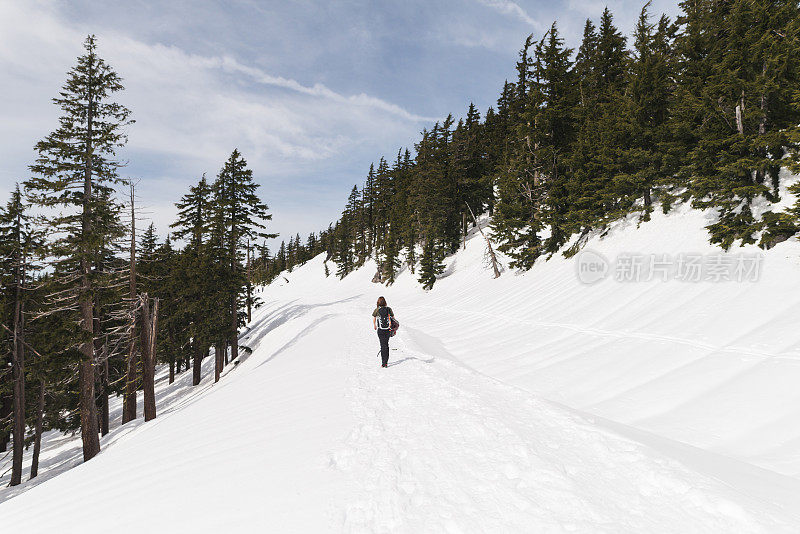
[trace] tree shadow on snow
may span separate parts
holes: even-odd
[[[242,344],[246,344],[253,352],[263,337],[273,330],[293,319],[308,313],[311,309],[336,305],[361,298],[358,296],[354,296],[347,298],[331,302],[311,305],[307,304],[294,304],[295,301],[285,304],[248,326],[247,330],[239,335],[239,339]]]
[[[334,314],[327,314],[317,319],[310,325],[306,328],[302,330],[290,340],[274,352],[265,360],[257,365],[256,369],[276,358],[280,354],[290,347],[297,343],[301,339],[307,335],[325,321],[336,315]]]

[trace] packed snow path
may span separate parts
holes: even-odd
[[[364,298],[319,303],[277,302],[263,308],[242,341],[256,351],[216,385],[125,436],[94,459],[0,505],[3,527],[74,530],[215,532],[226,531],[323,532],[792,532],[800,523],[789,511],[736,491],[634,441],[619,436],[586,419],[475,372],[450,359],[440,341],[408,325],[392,341],[390,368],[381,370]]]
[[[396,342],[388,370],[363,357],[375,346],[374,334],[364,328],[364,318],[352,317],[348,339],[356,339],[341,353],[344,364],[355,368],[347,391],[358,423],[343,445],[331,455],[331,466],[346,473],[359,490],[344,509],[341,521],[345,531],[382,532],[535,532],[659,532],[754,532],[779,528],[772,519],[749,514],[739,505],[723,496],[727,491],[719,484],[695,474],[674,461],[655,455],[644,446],[609,433],[586,421],[448,360],[446,356],[435,356],[437,341],[408,327]]]

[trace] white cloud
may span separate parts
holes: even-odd
[[[435,118],[424,117],[413,114],[396,105],[362,93],[357,95],[345,96],[338,93],[319,83],[311,87],[305,86],[294,80],[268,74],[257,68],[245,66],[232,58],[226,56],[221,58],[211,58],[213,62],[220,61],[220,66],[226,71],[245,74],[260,83],[289,89],[304,94],[324,98],[338,103],[375,108],[411,121],[434,122]]]
[[[505,15],[512,16],[529,25],[539,30],[542,30],[542,25],[534,19],[517,3],[509,0],[478,0],[479,3],[483,5],[491,8]]]

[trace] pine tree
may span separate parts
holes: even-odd
[[[11,373],[13,397],[12,410],[13,447],[10,486],[21,484],[23,451],[25,444],[25,431],[26,395],[25,391],[26,373],[25,361],[26,345],[25,341],[27,326],[26,316],[30,298],[32,274],[36,269],[32,256],[41,245],[41,237],[34,227],[18,185],[17,184],[5,209],[0,212],[0,283],[3,289],[3,331],[0,336],[6,342],[11,356]]]
[[[456,184],[456,202],[461,224],[461,232],[465,239],[468,229],[467,225],[470,218],[467,206],[473,206],[481,212],[492,202],[491,182],[488,178],[486,170],[486,153],[483,136],[483,128],[480,122],[480,115],[476,107],[471,103],[467,112],[466,119],[459,122],[452,137],[452,147],[451,172]]]
[[[444,272],[444,264],[442,263],[441,250],[436,244],[432,238],[423,244],[423,251],[420,263],[420,272],[419,281],[424,289],[428,290],[432,289],[436,281],[436,277]]]
[[[277,254],[275,258],[277,272],[280,273],[286,269],[286,248],[285,243],[286,242],[282,241]]]
[[[358,234],[357,224],[358,224],[360,200],[361,196],[357,186],[353,186],[339,224],[337,224],[334,231],[336,244],[334,254],[334,261],[338,264],[337,276],[342,279],[356,268],[356,259],[354,255],[355,244]]]
[[[375,247],[375,258],[379,272],[383,271],[386,258],[390,230],[392,223],[392,211],[394,192],[393,176],[385,159],[381,156],[375,176],[374,195],[372,204]]]
[[[185,325],[185,337],[191,340],[191,350],[193,373],[193,385],[198,385],[201,380],[201,364],[203,356],[207,351],[209,343],[207,339],[208,335],[209,310],[219,312],[219,308],[211,308],[211,297],[217,287],[210,287],[212,271],[212,264],[208,249],[211,219],[214,215],[211,204],[211,189],[204,174],[197,185],[190,188],[189,192],[175,205],[178,209],[178,220],[171,225],[177,238],[189,239],[179,259],[173,275],[177,289],[176,300]]]
[[[620,110],[624,109],[628,59],[625,44],[626,40],[615,26],[610,11],[606,8],[602,14],[596,37],[596,46],[592,52],[595,36],[589,31],[579,52],[585,52],[580,63],[576,63],[576,72],[586,73],[593,93],[589,95],[584,87],[584,105],[580,106],[578,116],[579,128],[577,137],[572,149],[569,162],[574,174],[569,181],[567,195],[571,200],[567,218],[567,233],[581,232],[582,236],[587,234],[590,229],[602,226],[609,220],[620,216],[631,206],[625,201],[621,201],[618,185],[613,178],[627,171],[625,155],[630,139],[627,118]]]
[[[499,249],[507,253],[513,258],[512,267],[527,269],[531,267],[541,253],[541,240],[539,234],[542,228],[540,210],[543,193],[543,187],[537,142],[538,122],[544,102],[544,95],[542,91],[542,43],[535,44],[530,36],[520,54],[517,70],[520,74],[517,85],[524,84],[525,90],[518,90],[519,99],[516,104],[516,121],[513,125],[516,141],[508,147],[511,152],[508,163],[498,177],[499,198],[492,224],[492,232],[501,242]]]
[[[663,15],[657,24],[651,23],[648,11],[649,1],[641,11],[634,35],[634,56],[631,67],[629,87],[627,93],[626,112],[629,118],[630,140],[625,159],[628,163],[626,172],[617,176],[618,191],[629,197],[630,202],[641,200],[644,213],[643,219],[647,220],[652,209],[652,191],[659,183],[663,183],[675,170],[664,155],[665,147],[670,141],[668,126],[669,106],[674,91],[673,42],[677,28]]]
[[[575,58],[575,75],[577,79],[580,108],[586,111],[589,107],[594,97],[596,89],[594,71],[595,67],[598,43],[598,38],[595,26],[591,20],[587,19],[585,22],[582,40]]]
[[[227,248],[227,259],[230,269],[231,291],[228,307],[230,318],[230,334],[231,360],[238,359],[238,327],[241,321],[239,310],[242,301],[241,294],[247,283],[242,263],[242,251],[246,243],[257,238],[272,238],[278,235],[265,232],[265,222],[271,220],[267,205],[260,200],[256,194],[258,186],[253,179],[252,170],[248,168],[245,160],[238,151],[234,150],[222,169],[214,186],[215,194],[215,209],[221,213],[228,230],[224,238]]]
[[[414,273],[417,260],[416,248],[419,231],[419,214],[413,206],[414,190],[414,170],[409,149],[405,149],[402,154],[398,153],[398,161],[394,171],[398,184],[398,196],[394,204],[395,208],[393,221],[399,228],[399,238],[405,251],[405,261],[411,273]]]
[[[542,102],[535,125],[533,154],[536,168],[534,174],[538,174],[542,183],[540,207],[542,223],[550,228],[550,234],[543,246],[545,251],[553,253],[565,243],[570,233],[567,222],[569,208],[568,183],[571,178],[569,155],[577,134],[575,111],[581,97],[575,83],[575,73],[570,59],[573,49],[566,48],[554,22],[541,49],[541,72],[538,84]]]
[[[53,250],[58,257],[74,266],[78,282],[73,288],[74,308],[78,313],[75,318],[82,326],[82,336],[74,341],[80,346],[81,358],[79,365],[79,404],[84,461],[93,458],[100,450],[94,395],[94,342],[95,338],[93,314],[94,294],[97,288],[92,271],[93,254],[109,229],[95,224],[96,213],[107,211],[114,217],[115,206],[108,206],[108,196],[103,194],[113,184],[119,181],[118,174],[119,162],[114,159],[115,151],[126,143],[125,126],[131,123],[129,110],[110,98],[123,89],[120,77],[97,53],[96,37],[89,35],[84,44],[85,54],[79,57],[77,65],[70,71],[59,97],[53,100],[63,111],[59,127],[36,145],[37,159],[31,170],[35,176],[26,183],[36,204],[48,207],[62,207],[72,211],[52,217],[50,223],[55,235],[64,235],[53,243]]]

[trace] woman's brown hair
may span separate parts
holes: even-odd
[[[382,296],[380,296],[377,301],[377,306],[379,307],[383,307],[387,305],[386,302],[385,298]]]

